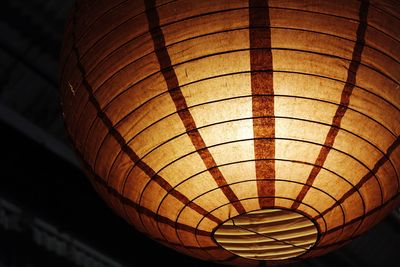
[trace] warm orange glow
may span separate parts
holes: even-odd
[[[198,258],[236,265],[261,266],[259,261],[267,260],[277,264],[321,255],[337,248],[369,229],[399,204],[400,140],[400,5],[390,0],[285,1],[275,0],[245,0],[216,1],[167,0],[93,1],[83,0],[77,2],[67,27],[62,56],[61,96],[67,130],[95,188],[109,205],[137,229],[169,247]]]

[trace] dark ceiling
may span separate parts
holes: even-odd
[[[177,253],[154,242],[137,232],[121,219],[114,215],[94,192],[82,172],[65,136],[60,111],[58,95],[58,61],[65,19],[73,1],[69,0],[2,0],[0,11],[0,118],[2,162],[1,160],[2,173],[0,183],[0,267],[51,266],[142,266],[169,265],[190,267],[199,266],[219,266],[215,264],[198,261]],[[382,266],[400,266],[397,259],[400,247],[400,211],[394,213],[365,235],[339,250],[322,257],[290,266],[361,266],[365,267]]]

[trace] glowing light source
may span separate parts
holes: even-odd
[[[335,249],[369,229],[399,203],[400,125],[400,5],[390,1],[381,0],[295,1],[266,0],[198,1],[180,0],[140,1],[82,1],[77,2],[67,27],[62,56],[61,95],[66,126],[94,187],[112,208],[140,231],[168,246],[197,258],[239,265],[258,265],[265,260],[278,264],[320,255]]]

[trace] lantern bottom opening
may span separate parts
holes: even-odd
[[[244,258],[259,260],[281,260],[295,258],[306,253],[314,246],[318,238],[318,231],[313,221],[309,218],[295,211],[280,209],[261,209],[239,215],[226,221],[218,227],[214,233],[214,238],[219,245],[232,253]]]

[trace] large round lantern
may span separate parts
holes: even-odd
[[[112,0],[96,1],[82,0],[77,2],[67,25],[61,60],[61,96],[67,130],[96,190],[112,208],[140,231],[169,247],[198,258],[227,264],[258,266],[283,263],[321,255],[337,248],[366,231],[385,216],[399,203],[400,141],[400,3],[388,0],[337,0],[333,1],[261,0],[222,0],[204,1],[182,0]]]

